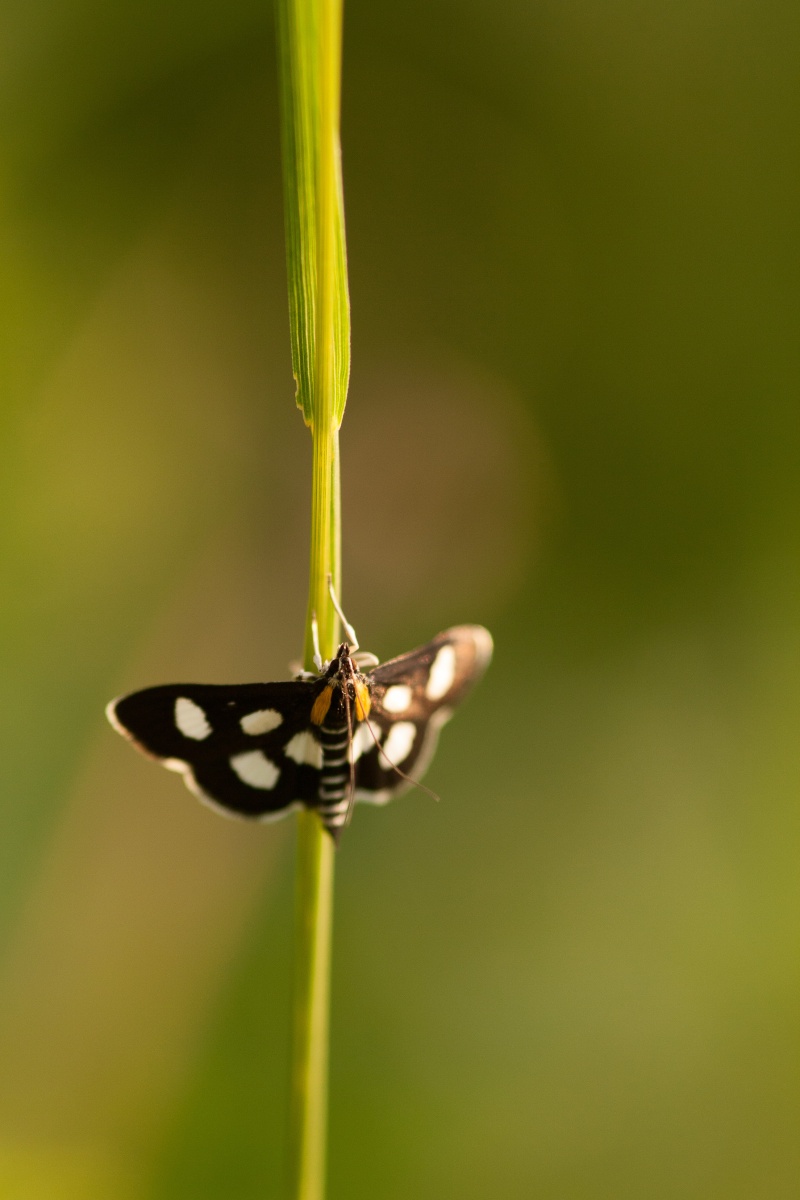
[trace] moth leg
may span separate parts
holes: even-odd
[[[353,628],[347,620],[340,605],[333,586],[332,574],[328,572],[328,588],[333,606],[341,622],[348,640],[348,642],[351,653],[357,652],[359,646],[358,639]]]
[[[374,668],[380,664],[379,658],[371,652],[363,651],[358,651],[352,655],[354,661],[359,670]]]
[[[316,612],[312,612],[311,627],[313,650],[314,648],[313,661],[319,674],[323,674],[323,662],[320,651],[319,632]]]
[[[299,662],[294,661],[289,664],[289,671],[295,681],[312,682],[319,680],[319,673],[315,671],[311,671],[305,670]]]

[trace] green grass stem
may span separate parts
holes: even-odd
[[[341,596],[341,546],[338,430],[344,411],[349,373],[349,316],[339,140],[342,14],[341,0],[277,0],[288,276],[293,368],[297,386],[297,402],[312,433],[312,516],[309,594],[304,655],[306,668],[313,668],[312,618],[316,616],[322,658],[333,656],[338,636],[338,620],[329,595],[329,576]],[[298,819],[296,959],[290,1150],[293,1200],[323,1200],[325,1187],[328,1039],[334,861],[334,845],[314,812],[303,812]]]

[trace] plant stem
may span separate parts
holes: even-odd
[[[312,619],[316,619],[322,658],[332,658],[338,636],[338,619],[329,595],[329,578],[340,596],[340,499],[338,429],[344,410],[349,370],[349,318],[339,148],[342,0],[277,0],[281,86],[288,265],[293,366],[298,389],[298,401],[313,437],[311,560],[304,658],[307,670],[313,667]],[[324,1200],[327,1107],[328,1026],[334,867],[334,844],[314,812],[303,811],[298,819],[296,959],[290,1150],[293,1200]]]
[[[297,1200],[321,1200],[324,1196],[327,1103],[328,1027],[335,846],[315,813],[303,811],[298,818],[296,897],[296,968],[291,1127],[292,1131],[292,1196]],[[338,433],[330,430],[317,432],[315,427],[313,443],[312,518],[312,550],[308,613],[317,613],[321,651],[326,658],[332,656],[338,620],[331,604],[327,581],[330,573],[337,585],[339,577],[339,478]],[[312,646],[309,619],[306,638],[307,667]]]
[[[323,1200],[325,1188],[329,990],[331,947],[334,849],[333,841],[324,831],[316,813],[305,811],[298,816],[296,895],[296,965],[291,1128],[292,1196],[298,1200]]]

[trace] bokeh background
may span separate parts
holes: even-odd
[[[385,810],[359,810],[338,854],[331,1078],[331,1199],[780,1200],[800,1195],[800,933],[798,423],[798,7],[783,0],[567,0],[346,2],[343,135],[353,326],[353,380],[343,432],[346,608],[366,647],[387,658],[460,621],[482,621],[496,634],[496,664],[444,738],[428,780],[442,803],[415,792]],[[102,715],[110,696],[155,682],[281,679],[301,646],[307,575],[310,441],[293,403],[284,266],[273,24],[268,3],[10,0],[3,5],[0,143],[2,357],[0,777],[0,1195],[5,1200],[246,1200],[284,1195],[294,828],[251,827],[220,819],[112,734]]]

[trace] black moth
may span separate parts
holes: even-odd
[[[303,675],[292,681],[228,686],[185,684],[157,686],[117,699],[106,707],[111,724],[146,754],[183,775],[187,786],[205,801],[227,813],[262,820],[273,820],[300,806],[317,811],[326,829],[337,841],[354,800],[382,804],[414,785],[430,762],[440,729],[488,666],[492,652],[492,637],[482,626],[468,625],[447,629],[425,645],[362,673],[347,641],[318,675]]]

